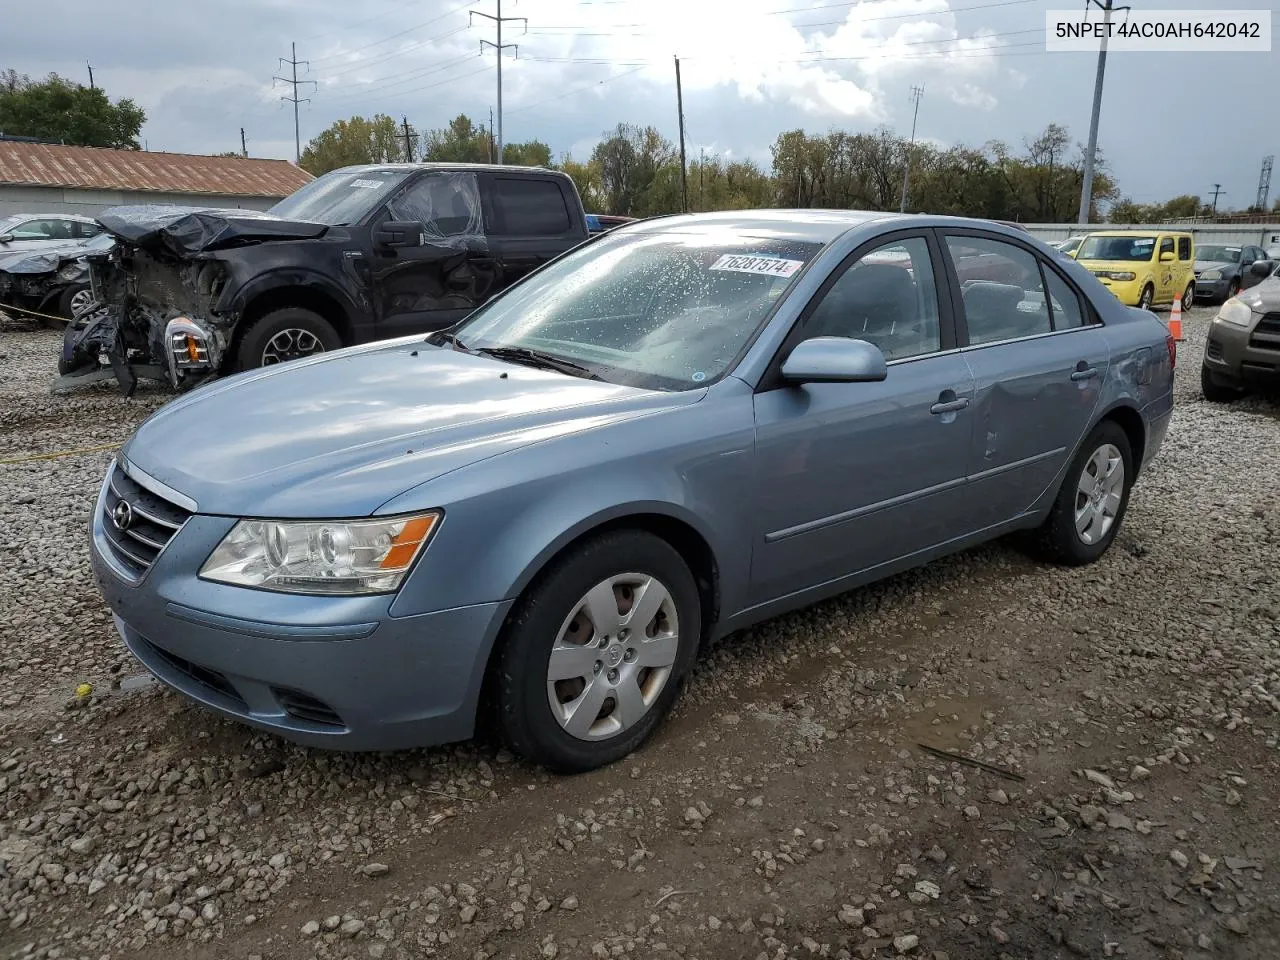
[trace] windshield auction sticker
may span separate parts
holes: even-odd
[[[1104,42],[1108,51],[1185,52],[1270,52],[1272,48],[1271,9],[1235,10],[1214,9],[1196,10],[1117,10],[1109,19],[1091,6],[1084,9],[1046,11],[1046,50],[1050,52],[1095,52]]]
[[[710,270],[738,272],[783,277],[789,277],[803,266],[803,261],[767,256],[735,255],[723,255],[710,266]]]

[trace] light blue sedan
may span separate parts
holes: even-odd
[[[517,751],[557,771],[581,771],[614,761],[641,746],[673,704],[701,642],[1004,534],[1026,530],[1050,560],[1089,564],[1107,551],[1123,521],[1132,485],[1160,448],[1171,414],[1175,344],[1153,314],[1124,307],[1085,270],[1024,233],[986,221],[839,211],[758,211],[661,218],[623,226],[562,255],[446,332],[351,348],[221,380],[164,406],[138,429],[107,474],[91,526],[93,568],[127,647],[159,679],[209,708],[306,745],[365,750],[426,745],[470,737],[483,710]]]

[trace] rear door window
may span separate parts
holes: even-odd
[[[1184,261],[1188,261],[1192,259],[1192,246],[1190,237],[1179,237],[1177,241],[1177,255],[1179,260]]]
[[[569,213],[560,185],[554,181],[533,178],[495,177],[493,181],[493,201],[500,234],[507,236],[558,236],[570,232],[571,224]]]
[[[959,278],[970,345],[976,345],[1045,334],[1053,329],[1038,260],[1032,253],[1018,246],[990,238],[966,236],[947,236],[946,245]]]

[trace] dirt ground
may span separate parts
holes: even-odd
[[[796,958],[1280,958],[1280,572],[1280,400],[1261,398],[1214,406],[1199,397],[1199,356],[1212,310],[1195,310],[1179,352],[1176,418],[1160,459],[1140,480],[1116,546],[1098,565],[1073,571],[1042,565],[1003,541],[779,619],[706,650],[676,712],[641,753],[611,768],[575,778],[553,778],[485,742],[397,754],[353,756],[304,750],[217,718],[146,681],[116,638],[87,570],[85,527],[109,451],[0,465],[0,556],[7,569],[0,609],[0,956],[58,958],[610,958],[737,960]],[[50,398],[58,334],[0,320],[0,461],[118,442],[165,397],[151,392],[127,402],[107,389]],[[927,746],[992,765],[980,768],[926,751]],[[82,681],[95,687],[86,702],[73,695]]]

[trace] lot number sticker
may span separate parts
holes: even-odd
[[[351,182],[350,187],[354,188],[369,189],[378,189],[385,185],[383,181],[368,179],[356,179]]]
[[[710,266],[710,270],[739,272],[780,277],[790,277],[804,265],[802,261],[766,256],[736,255],[723,255]]]

